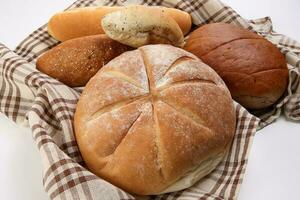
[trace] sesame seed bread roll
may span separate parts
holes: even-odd
[[[54,78],[72,87],[84,86],[93,75],[104,65],[117,56],[126,51],[131,50],[131,48],[115,41],[103,34],[101,35],[88,36],[69,40],[68,40],[49,50],[40,57],[37,61],[36,65],[37,69]]]

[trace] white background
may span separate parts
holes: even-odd
[[[287,122],[283,117],[275,123],[258,132],[253,144],[251,151],[245,178],[239,196],[239,200],[268,200],[299,199],[300,161],[300,123]],[[0,114],[0,200],[43,200],[48,198],[43,189],[42,184],[42,175],[41,160],[37,149],[32,139],[30,130],[17,126]],[[24,38],[30,33],[48,20],[52,14],[63,9],[73,2],[69,0],[0,0],[0,41],[12,49]],[[300,0],[250,0],[246,1],[236,0],[225,0],[223,1],[239,12],[243,17],[250,18],[257,18],[267,16],[271,16],[274,24],[274,29],[278,32],[285,34],[300,41]]]

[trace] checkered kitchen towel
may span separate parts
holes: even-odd
[[[46,191],[52,199],[132,199],[136,198],[94,175],[85,168],[74,138],[72,122],[77,100],[83,88],[70,88],[35,69],[35,61],[42,53],[59,43],[49,36],[45,25],[35,31],[28,37],[13,52],[0,43],[0,111],[17,123],[30,126],[32,130],[34,139],[41,154],[44,170],[44,176],[43,183]],[[282,108],[289,119],[300,120],[300,88],[299,84],[300,52],[300,44],[273,31],[271,22],[269,18],[252,21],[248,21],[240,17],[234,10],[217,0],[137,0],[133,1],[115,0],[108,1],[90,0],[79,0],[69,8],[102,5],[125,5],[129,3],[156,5],[179,8],[190,13],[196,26],[211,22],[220,22],[233,23],[257,32],[276,44],[286,56],[289,65],[290,73],[289,87],[285,96],[271,109],[258,113],[261,119],[260,126],[270,123],[279,116]],[[236,199],[245,171],[249,151],[259,120],[239,105],[235,103],[237,119],[237,127],[234,140],[230,152],[214,171],[192,187],[182,191],[158,196],[144,197],[146,199]]]

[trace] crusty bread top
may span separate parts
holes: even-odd
[[[235,128],[235,114],[232,100],[229,92],[222,80],[212,69],[203,63],[193,55],[181,49],[166,45],[149,45],[123,54],[110,62],[93,77],[86,86],[77,105],[74,124],[77,141],[82,155],[88,167],[92,172],[118,186],[132,193],[145,195],[150,194],[157,194],[162,192],[208,160],[213,161],[219,161],[229,147],[233,137]],[[217,165],[206,165],[198,177],[203,177]]]
[[[191,29],[192,23],[192,19],[190,14],[184,11],[178,9],[172,8],[168,8],[160,6],[152,6],[153,9],[159,9],[166,13],[166,14],[174,19],[177,23],[181,29],[183,34],[185,35],[189,33]]]

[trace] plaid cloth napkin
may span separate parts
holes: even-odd
[[[51,199],[133,199],[137,198],[150,199],[236,199],[246,168],[248,155],[256,129],[259,125],[263,127],[278,118],[282,109],[288,119],[300,120],[300,44],[288,38],[273,31],[271,20],[267,18],[249,21],[242,18],[233,10],[218,0],[113,0],[109,1],[99,0],[79,0],[68,8],[103,5],[126,5],[130,3],[138,4],[159,5],[178,8],[188,12],[192,15],[194,25],[199,26],[206,23],[215,22],[233,23],[257,32],[276,44],[286,56],[289,67],[290,75],[289,87],[283,98],[273,107],[256,113],[261,120],[251,114],[237,103],[235,105],[237,120],[236,132],[231,149],[225,158],[212,173],[188,189],[181,191],[158,196],[137,197],[129,194],[94,175],[86,169],[82,159],[74,137],[72,121],[78,98],[83,88],[71,88],[40,72],[35,69],[36,58],[59,43],[47,34],[46,24],[35,31],[22,41],[13,52],[0,43],[0,111],[18,124],[31,126],[34,140],[41,154],[44,170],[43,184]]]

